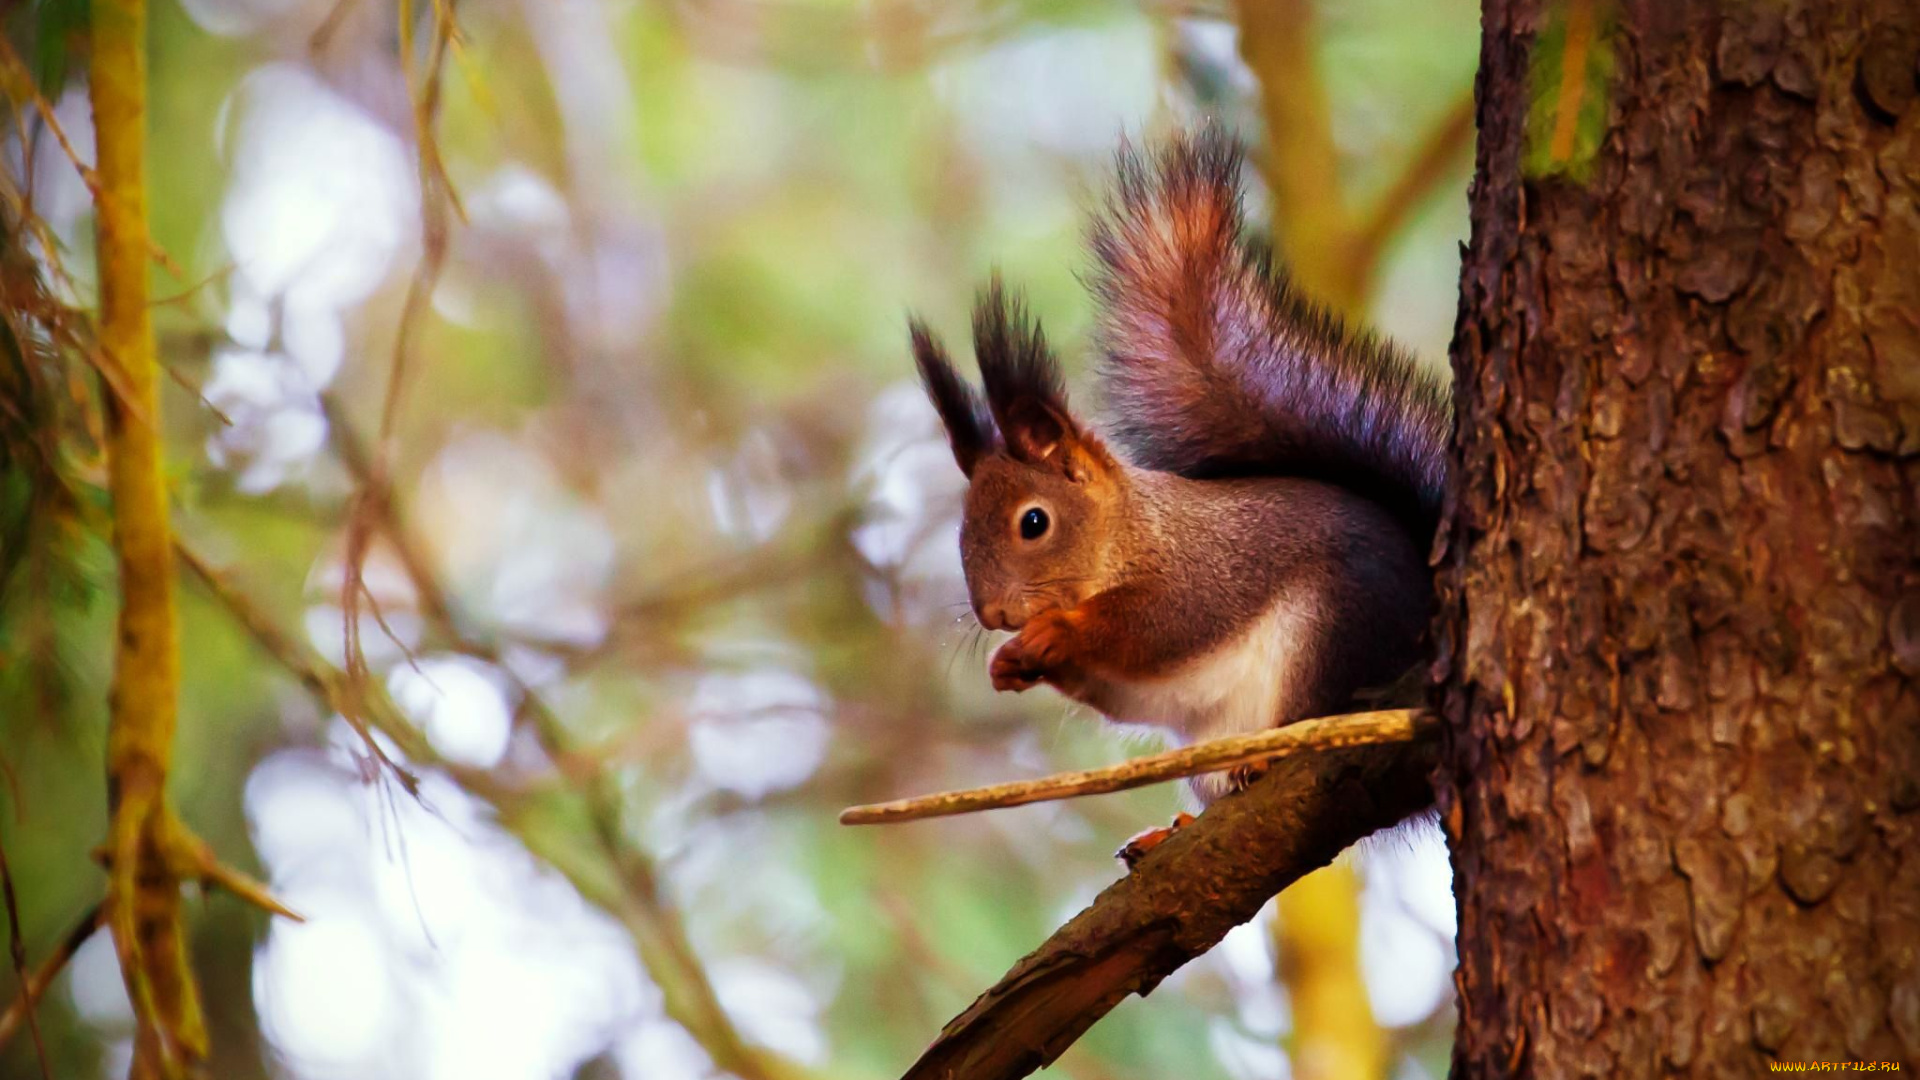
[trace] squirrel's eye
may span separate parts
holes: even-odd
[[[1022,538],[1029,541],[1037,539],[1046,533],[1050,523],[1045,510],[1035,507],[1027,510],[1019,520],[1019,531]]]

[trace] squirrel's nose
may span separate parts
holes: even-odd
[[[976,613],[981,625],[990,630],[1009,630],[1014,628],[1011,624],[1005,605],[990,602],[976,606]]]

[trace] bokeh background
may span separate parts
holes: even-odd
[[[1368,241],[1327,290],[1440,368],[1451,329],[1470,154],[1444,132],[1469,99],[1479,22],[1471,0],[1124,4],[1066,0],[462,0],[437,81],[431,78],[444,5],[366,0],[154,0],[151,177],[157,296],[177,530],[207,574],[183,570],[184,698],[173,793],[185,817],[225,858],[253,869],[310,921],[295,926],[213,894],[195,908],[194,943],[222,1078],[883,1077],[900,1072],[946,1020],[1120,873],[1114,846],[1179,809],[1174,787],[872,830],[837,826],[841,806],[1114,761],[1152,747],[1045,692],[995,696],[983,672],[990,642],[967,616],[954,539],[961,484],[903,347],[908,309],[961,342],[971,293],[994,267],[1026,292],[1078,378],[1086,371],[1081,211],[1099,191],[1115,142],[1215,116],[1254,146],[1253,211],[1312,259],[1336,207]],[[105,706],[115,594],[98,444],[98,388],[83,361],[48,353],[61,368],[10,357],[6,423],[51,434],[36,469],[12,456],[0,487],[0,828],[28,962],[45,955],[100,892]],[[1270,918],[1100,1023],[1053,1071],[1078,1080],[1305,1076]],[[48,119],[88,158],[83,2],[9,4],[5,168],[10,203],[46,225],[36,239],[12,219],[4,272],[82,310],[92,305],[92,201]],[[1438,833],[1407,830],[1347,858],[1358,892],[1360,970],[1391,1076],[1443,1076],[1451,1026],[1452,902]],[[37,1011],[55,1077],[124,1076],[132,1021],[109,941],[83,946]],[[39,1075],[29,1039],[0,1048],[0,1077]],[[349,650],[343,590],[358,579],[358,648]],[[1296,107],[1323,118],[1325,140],[1300,137]],[[418,121],[437,84],[431,139]]]

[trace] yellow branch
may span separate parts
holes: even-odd
[[[1350,863],[1336,862],[1304,877],[1281,894],[1278,920],[1274,932],[1278,973],[1288,987],[1293,1012],[1292,1075],[1303,1080],[1371,1080],[1388,1076],[1388,1045],[1372,1015],[1363,975],[1357,963],[1360,936],[1359,879]]]
[[[1587,89],[1589,57],[1596,38],[1597,21],[1594,0],[1571,0],[1566,11],[1566,35],[1560,63],[1560,80],[1556,95],[1554,126],[1549,149],[1551,161],[1557,165],[1567,164],[1574,157],[1581,113]]]
[[[1348,252],[1348,275],[1358,288],[1357,301],[1364,301],[1371,293],[1387,245],[1418,208],[1439,188],[1439,181],[1448,176],[1456,158],[1469,158],[1475,134],[1475,95],[1469,86],[1431,127],[1410,159],[1357,227]]]
[[[144,163],[146,139],[146,14],[143,0],[94,0],[91,11],[93,47],[90,89],[96,137],[100,343],[119,390],[107,407],[107,455],[121,598],[107,746],[110,819],[107,852],[110,874],[103,911],[119,957],[137,1022],[132,1076],[140,1078],[180,1076],[207,1056],[207,1033],[187,957],[178,884],[164,854],[174,832],[164,799],[177,713],[179,669],[169,518],[162,462],[158,365],[150,316],[148,285],[149,238]]]
[[[1354,241],[1351,215],[1343,195],[1329,104],[1315,53],[1314,6],[1311,0],[1240,0],[1241,54],[1259,79],[1262,109],[1267,129],[1267,146],[1261,165],[1273,197],[1275,245],[1302,286],[1320,300],[1344,312],[1351,312],[1363,302],[1360,282],[1353,276],[1349,251]]]
[[[1292,755],[1383,743],[1410,742],[1430,734],[1436,725],[1432,717],[1416,709],[1395,709],[1304,720],[1259,732],[1211,740],[1176,750],[1136,758],[1112,766],[848,808],[838,816],[843,825],[887,824],[1115,792],[1186,777],[1264,763]]]

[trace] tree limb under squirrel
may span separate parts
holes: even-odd
[[[1146,854],[1135,867],[1012,969],[945,1028],[902,1080],[1013,1080],[1045,1067],[1128,994],[1147,994],[1170,973],[1214,946],[1230,929],[1251,919],[1274,894],[1367,835],[1400,821],[1431,801],[1427,776],[1432,760],[1432,739],[1370,746],[1285,758],[1244,791],[1219,798],[1198,818]]]

